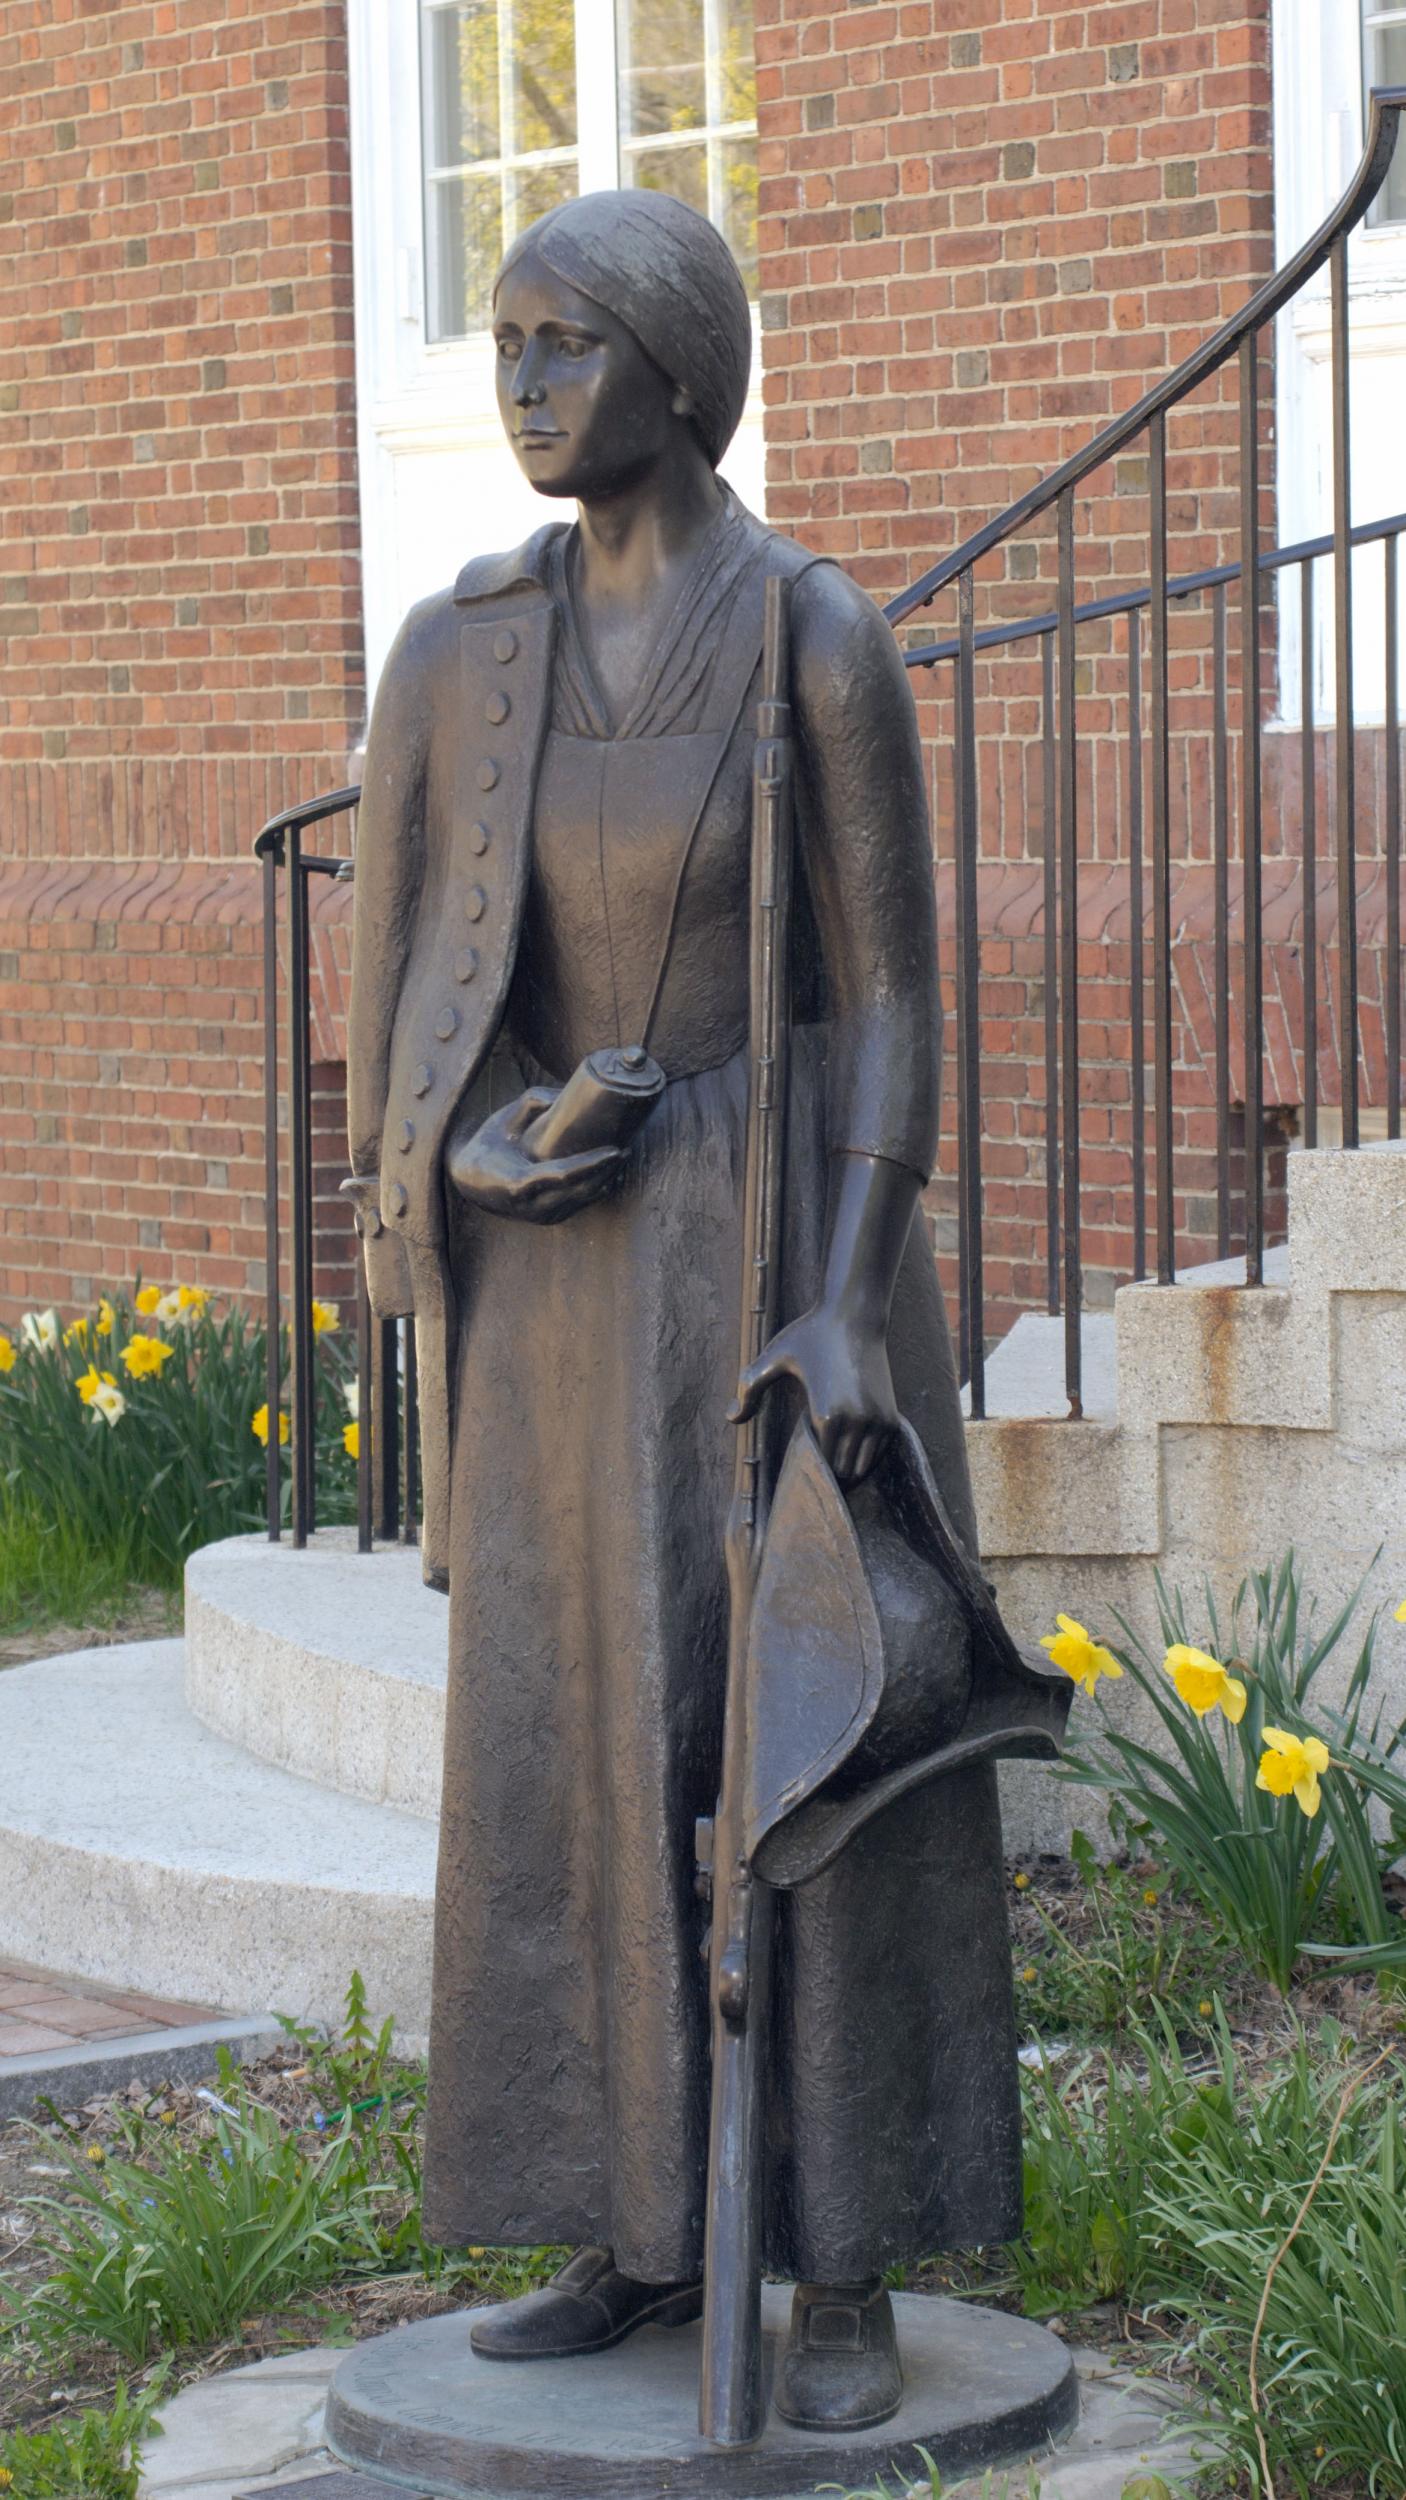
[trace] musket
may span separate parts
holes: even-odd
[[[711,1900],[711,2095],[699,2421],[702,2435],[720,2446],[742,2445],[759,2436],[764,2416],[760,2314],[765,2115],[774,1895],[748,1863],[745,1834],[749,1625],[770,1495],[763,1399],[758,1399],[748,1420],[737,1427],[733,1488],[725,1538],[730,1607],[722,1771],[716,1815],[699,1825],[699,1886]],[[789,944],[793,841],[793,755],[789,698],[789,582],[773,576],[765,585],[762,683],[752,781],[750,1034],[743,1228],[740,1367],[753,1363],[775,1333],[780,1283],[789,1029]]]

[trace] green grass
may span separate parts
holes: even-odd
[[[121,1617],[145,1593],[135,1575],[130,1538],[97,1547],[65,1516],[45,1518],[10,1485],[0,1480],[0,1632],[8,1638],[55,1623],[101,1628]]]
[[[353,1975],[343,2036],[331,2043],[291,2023],[285,2025],[307,2059],[307,2100],[299,2121],[259,2103],[227,2058],[222,2059],[217,2108],[198,2134],[176,2132],[148,2109],[116,2102],[117,2143],[112,2149],[68,2131],[44,2133],[46,2151],[66,2172],[59,2191],[25,2200],[47,2271],[20,2303],[9,2299],[11,2334],[52,2359],[73,2346],[102,2345],[134,2367],[161,2353],[209,2346],[238,2335],[246,2318],[302,2307],[332,2287],[395,2274],[410,2274],[470,2298],[509,2298],[538,2284],[562,2261],[563,2250],[441,2249],[425,2241],[421,2216],[424,2070],[395,2056],[391,2023],[372,2028],[359,1975]]]
[[[0,2468],[9,2479],[5,2488],[11,2500],[136,2500],[143,2448],[161,2427],[152,2418],[161,2397],[165,2374],[163,2370],[135,2396],[120,2381],[107,2409],[90,2409],[66,2423],[36,2431],[0,2433]]]
[[[1140,2034],[1137,2059],[1104,2053],[1030,2078],[1026,2109],[1026,2236],[1011,2252],[1026,2311],[1038,2316],[1110,2299],[1152,2312],[1192,2340],[1196,2376],[1219,2426],[1226,2470],[1243,2478],[1235,2488],[1263,2492],[1265,2457],[1280,2494],[1306,2494],[1341,2482],[1395,2499],[1406,2484],[1406,2054],[1395,2042],[1377,2065],[1335,2025],[1296,2040],[1262,2074],[1247,2074],[1222,2019],[1208,2054],[1188,2057],[1167,2026]]]
[[[39,2347],[56,2353],[72,2343],[101,2343],[138,2367],[160,2352],[214,2343],[237,2329],[241,2320],[352,2275],[382,2272],[394,2261],[395,2223],[383,2220],[395,2197],[395,2164],[389,2128],[368,2129],[349,2117],[324,2139],[308,2144],[273,2115],[242,2099],[233,2117],[218,2116],[208,2139],[171,2139],[138,2111],[122,2117],[122,2149],[96,2164],[76,2146],[58,2150],[67,2174],[62,2194],[29,2200],[51,2264],[47,2279],[28,2293],[23,2309],[24,2332]]]

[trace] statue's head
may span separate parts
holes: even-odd
[[[668,195],[634,190],[585,194],[552,210],[524,231],[504,259],[493,294],[498,400],[504,426],[526,476],[544,494],[585,498],[620,491],[672,450],[717,466],[742,414],[750,368],[751,324],[744,284],[727,245],[708,220]]]

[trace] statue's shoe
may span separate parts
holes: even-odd
[[[852,2431],[879,2425],[897,2411],[902,2397],[902,2379],[892,2307],[887,2291],[877,2283],[833,2287],[799,2284],[794,2294],[790,2332],[775,2388],[775,2409],[790,2425],[811,2431]]]
[[[610,2349],[645,2324],[673,2327],[691,2323],[701,2314],[702,2293],[700,2284],[645,2284],[616,2269],[610,2250],[589,2248],[578,2250],[546,2287],[512,2301],[472,2326],[469,2342],[480,2357],[509,2361],[552,2359]]]

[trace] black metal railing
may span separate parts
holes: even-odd
[[[1265,1238],[1262,583],[1267,574],[1298,566],[1302,631],[1305,1142],[1318,1132],[1317,841],[1312,568],[1323,557],[1333,562],[1337,1019],[1344,1146],[1359,1143],[1358,870],[1352,550],[1381,540],[1385,547],[1386,741],[1385,789],[1387,1134],[1400,1135],[1400,797],[1397,546],[1406,514],[1356,529],[1351,525],[1347,241],[1383,184],[1395,148],[1406,88],[1372,94],[1364,158],[1340,204],[1292,260],[1174,371],[1064,463],[925,572],[885,610],[896,629],[948,589],[956,593],[956,633],[904,653],[910,669],[950,667],[956,961],[957,1245],[961,1365],[974,1417],[985,1413],[986,1298],[983,1281],[983,1131],[978,892],[980,845],[976,657],[1040,640],[1044,887],[1046,1272],[1048,1309],[1063,1312],[1068,1412],[1083,1412],[1079,1014],[1078,630],[1098,620],[1126,618],[1132,1139],[1133,1276],[1146,1268],[1145,1085],[1143,1027],[1144,864],[1151,877],[1155,1269],[1160,1283],[1175,1281],[1169,610],[1175,603],[1209,597],[1211,614],[1217,1249],[1230,1252],[1230,735],[1226,592],[1238,589],[1242,1014],[1245,1034],[1244,1240],[1247,1284],[1263,1282]],[[1258,350],[1276,317],[1326,264],[1331,287],[1333,529],[1327,536],[1265,553],[1259,540],[1262,463]],[[1174,579],[1169,573],[1167,417],[1231,360],[1239,360],[1239,560]],[[1148,579],[1137,588],[1079,604],[1075,597],[1077,491],[1142,437],[1148,453]],[[1052,512],[1057,530],[1057,600],[1049,614],[977,628],[976,572],[983,559]],[[1151,856],[1144,862],[1144,744],[1150,785]],[[1148,719],[1144,737],[1141,616],[1147,611]]]
[[[310,885],[314,876],[346,883],[354,874],[353,857],[313,855],[302,847],[307,828],[332,818],[354,816],[360,788],[350,786],[287,809],[264,826],[255,843],[263,884],[263,944],[267,1368],[267,1535],[277,1542],[283,1527],[284,1482],[281,1441],[285,1333],[281,1323],[281,1142],[279,1071],[280,972],[279,878],[286,882],[286,979],[282,985],[287,1036],[287,1202],[290,1209],[288,1358],[289,1508],[292,1543],[304,1547],[317,1522],[316,1441],[315,1213],[312,1066],[312,967]],[[356,1257],[357,1517],[359,1550],[370,1551],[374,1537],[414,1542],[418,1515],[418,1445],[414,1332],[397,1320],[372,1320],[363,1262]]]

